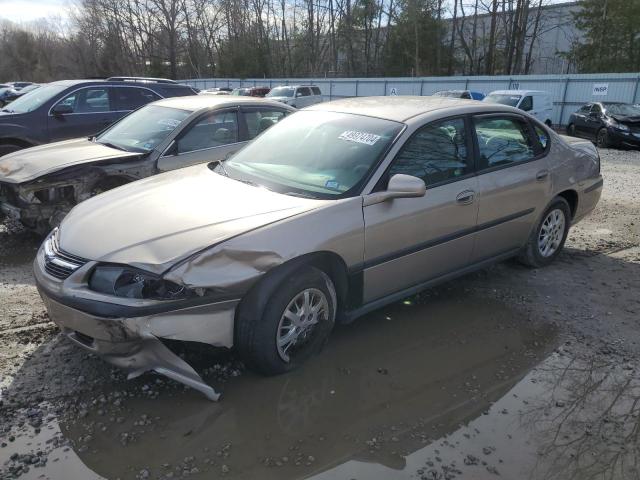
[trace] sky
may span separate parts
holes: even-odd
[[[64,18],[67,16],[67,6],[73,3],[73,0],[0,0],[0,18],[4,18],[18,23],[23,22],[27,22],[54,15]],[[550,0],[550,3],[562,3],[570,0]]]
[[[66,17],[66,8],[69,4],[69,0],[0,0],[0,18],[4,18],[16,22],[29,22],[44,17],[48,17],[52,15],[57,15],[62,17]]]

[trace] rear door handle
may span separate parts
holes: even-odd
[[[549,171],[547,170],[540,170],[536,175],[536,180],[541,181],[547,178],[549,174]]]
[[[465,190],[467,191],[460,192],[456,197],[456,201],[458,204],[467,205],[473,203],[475,195],[475,192],[471,190]]]

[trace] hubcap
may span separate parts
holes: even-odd
[[[559,209],[553,209],[547,216],[543,222],[539,233],[538,242],[539,253],[544,257],[548,257],[554,254],[558,249],[563,239],[565,226],[565,216],[563,211]]]
[[[310,341],[318,323],[328,320],[329,311],[327,298],[323,292],[317,289],[309,288],[297,294],[286,307],[279,323],[276,335],[277,352],[284,362],[288,362],[306,344]]]

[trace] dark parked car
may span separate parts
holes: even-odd
[[[10,82],[8,83],[12,88],[16,90],[20,90],[28,86],[33,85],[33,82],[30,82],[21,81],[17,82]]]
[[[0,95],[0,106],[4,106],[22,96],[31,91],[42,86],[39,84],[32,84],[18,89],[14,88],[4,89]]]
[[[570,135],[594,140],[599,147],[640,147],[640,108],[631,104],[612,102],[594,102],[586,104],[570,116],[566,132]]]
[[[437,96],[453,98],[470,99],[482,101],[486,96],[481,92],[466,90],[445,90],[443,91],[439,91],[433,94],[433,96]]]
[[[191,87],[170,80],[129,77],[112,77],[105,80],[68,80],[51,83],[27,93],[14,101],[0,111],[0,156],[24,148],[65,139],[92,136],[133,110],[150,102],[163,98],[197,94]]]
[[[241,96],[264,97],[272,90],[268,87],[247,87],[245,88],[237,88],[232,91],[230,95]]]

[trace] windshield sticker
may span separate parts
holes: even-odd
[[[335,180],[327,180],[325,184],[326,189],[327,188],[336,190],[339,189],[339,183]]]
[[[381,136],[375,134],[363,132],[353,131],[345,131],[337,138],[348,141],[364,144],[372,146],[379,140],[380,140]]]
[[[162,119],[158,121],[158,124],[163,125],[168,129],[173,129],[177,127],[181,122],[180,120],[172,119]]]

